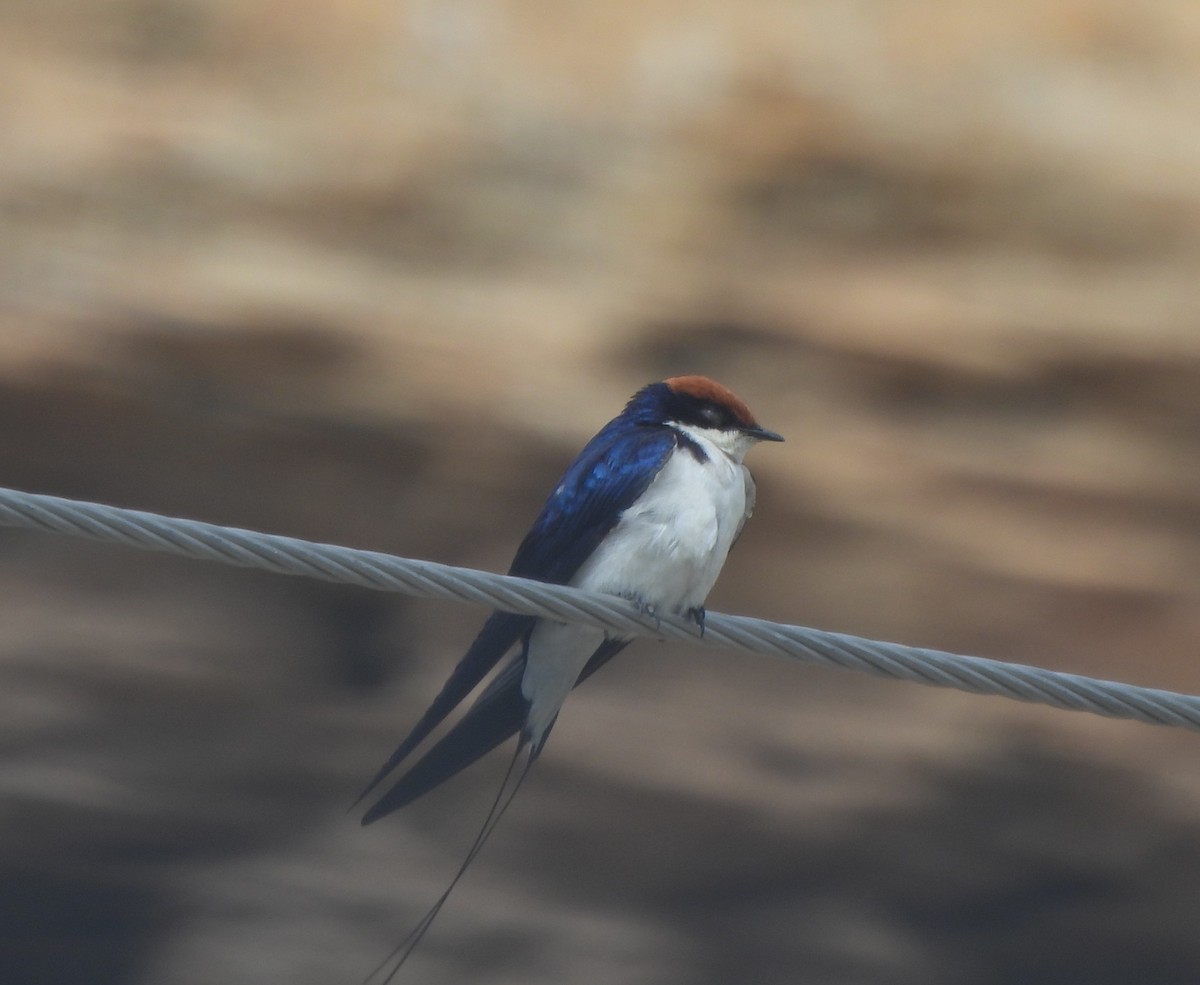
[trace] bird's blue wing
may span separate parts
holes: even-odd
[[[632,427],[618,418],[593,438],[562,477],[516,553],[510,574],[556,583],[567,583],[616,523],[622,512],[635,502],[654,479],[677,444],[677,432],[667,427]]]
[[[552,583],[567,583],[629,506],[645,491],[677,444],[677,435],[671,428],[636,426],[617,418],[591,439],[557,485],[517,551],[509,573]],[[366,797],[459,705],[519,640],[527,640],[536,617],[496,612],[487,622],[428,709],[354,803]],[[421,793],[465,766],[517,731],[527,710],[518,682],[514,691],[489,703],[483,700],[492,690],[486,691],[465,719],[435,747],[400,782],[400,787],[418,786],[416,779],[409,785],[408,776],[440,776],[435,782],[421,785]],[[395,787],[366,816],[374,820],[383,802],[392,803]],[[401,804],[397,802],[381,812],[386,814]],[[509,725],[520,708],[516,725]],[[420,793],[408,795],[404,804]],[[433,768],[441,760],[441,770]]]
[[[456,774],[518,732],[524,724],[529,705],[522,692],[521,681],[525,666],[524,654],[520,654],[493,679],[465,716],[444,736],[367,811],[362,820],[364,826],[403,807]],[[628,644],[628,640],[608,639],[601,643],[580,674],[577,683],[581,683]]]
[[[499,612],[491,615],[432,703],[408,735],[399,745],[356,800],[357,804],[375,789],[397,765],[411,753],[481,681],[513,646],[519,640],[527,638],[535,622],[535,617]]]

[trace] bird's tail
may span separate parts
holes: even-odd
[[[539,749],[530,744],[522,734],[492,805],[469,851],[447,887],[409,934],[364,980],[364,985],[388,985],[400,970],[432,924],[454,889],[482,848],[516,795],[538,754]]]

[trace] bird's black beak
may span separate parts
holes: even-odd
[[[777,433],[756,425],[752,427],[744,428],[743,431],[746,435],[760,441],[769,441],[780,442],[785,441],[783,437]]]

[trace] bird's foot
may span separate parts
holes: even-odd
[[[706,611],[705,607],[701,605],[690,608],[685,613],[686,617],[695,623],[698,627],[701,638],[704,636]]]
[[[645,601],[642,597],[632,594],[626,597],[637,607],[639,614],[649,617],[654,619],[656,628],[661,628],[661,618],[657,606],[651,603]]]

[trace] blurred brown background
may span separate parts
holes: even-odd
[[[711,607],[1200,693],[1200,8],[1191,0],[809,2],[738,4],[196,0],[11,1],[0,7],[0,484],[501,570],[548,489],[582,443],[644,382],[687,371],[717,375],[789,441],[753,452],[760,509],[710,601]],[[401,980],[427,982],[732,983],[1189,983],[1200,977],[1200,737],[737,655],[640,643],[572,698],[533,777]],[[456,868],[503,769],[493,759],[397,817],[363,831],[345,808],[435,691],[484,615],[480,611],[187,562],[30,533],[0,531],[0,980],[7,984],[357,983],[413,923]]]

